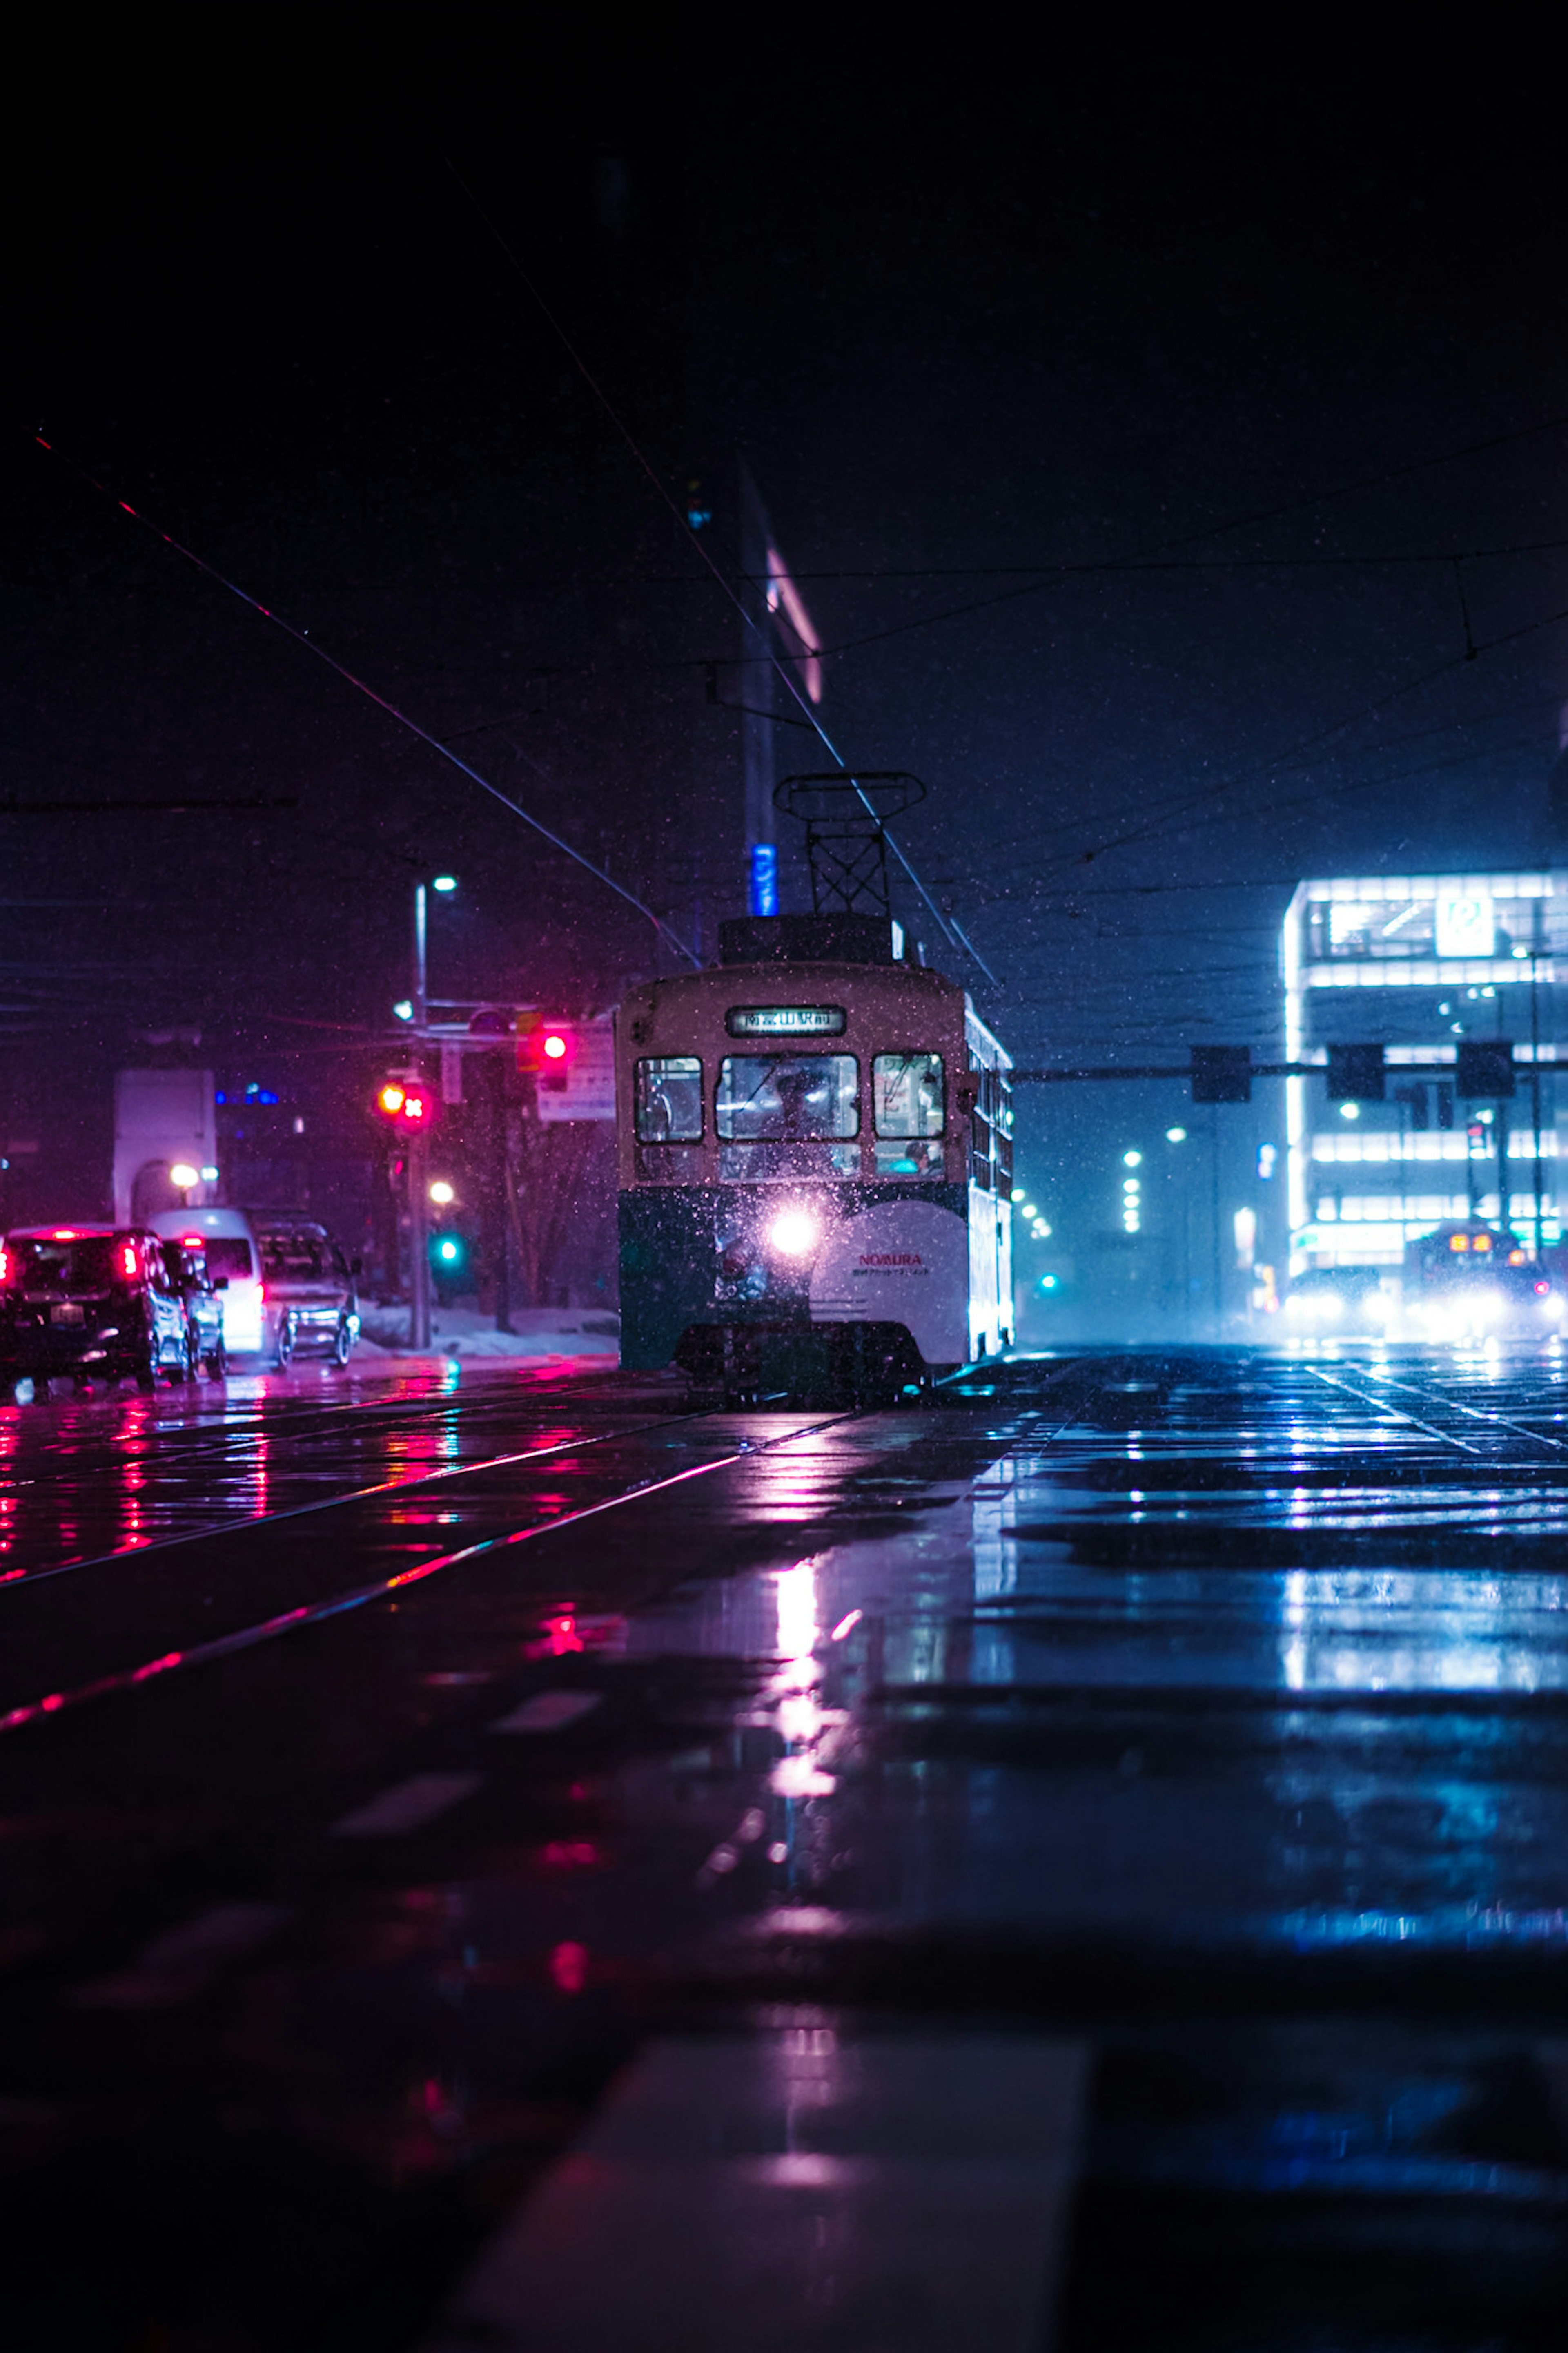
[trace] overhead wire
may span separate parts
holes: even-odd
[[[1338,499],[1378,488],[1431,468],[1461,460],[1542,433],[1568,427],[1567,414],[1411,463],[1335,489],[1152,543],[1120,560],[1123,568],[1136,569],[1172,550],[1194,545],[1229,532],[1251,528],[1292,513],[1309,512]],[[1034,578],[1019,587],[911,619],[823,649],[824,658],[832,658],[921,628],[1016,601],[1053,585],[1059,575],[1053,572],[1047,578]],[[1454,562],[1452,554],[1441,560]]]
[[[56,459],[190,564],[331,670],[334,673],[647,919],[695,969],[701,969],[701,957],[651,907],[487,778],[440,739],[335,658],[325,647],[247,591],[92,475],[74,459],[53,446],[41,433],[34,433],[36,445]]]
[[[897,839],[879,817],[869,795],[828,733],[788,663],[769,644],[765,630],[689,522],[686,513],[663,480],[496,221],[438,142],[432,142],[458,186],[480,218],[654,491],[742,620],[742,627],[763,645],[763,657],[867,812],[879,825],[883,840],[949,943],[963,949],[994,986],[997,977],[952,917],[937,903]]]

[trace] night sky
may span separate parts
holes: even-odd
[[[1541,58],[1312,35],[1253,44],[1113,24],[1100,41],[997,14],[667,12],[458,7],[428,12],[180,12],[128,26],[52,20],[13,69],[6,418],[6,795],[297,797],[271,813],[6,818],[5,898],[10,923],[0,968],[0,1118],[43,1134],[33,1211],[89,1205],[108,1124],[108,1073],[147,1028],[197,1023],[220,1075],[269,1074],[323,1121],[358,1119],[390,1002],[405,991],[407,890],[416,872],[449,865],[464,884],[432,941],[434,988],[589,1008],[672,958],[646,923],[83,481],[81,467],[320,641],[710,952],[719,917],[740,910],[740,736],[722,708],[749,691],[734,613],[702,557],[734,576],[736,463],[744,452],[831,654],[822,717],[854,763],[917,772],[930,797],[901,828],[909,854],[973,938],[995,982],[937,949],[1025,1061],[1181,1056],[1189,1039],[1276,1042],[1278,918],[1302,872],[1507,864],[1542,856],[1568,631],[1568,349],[1562,332],[1563,174],[1555,79]],[[1025,1111],[1024,1165],[1045,1186],[1054,1154],[1037,1094]],[[1102,1097],[1049,1108],[1080,1137],[1124,1114]],[[713,515],[695,547],[658,489]]]

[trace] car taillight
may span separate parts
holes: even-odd
[[[11,1265],[9,1252],[0,1246],[0,1285],[9,1282],[11,1272]]]
[[[134,1244],[127,1243],[121,1246],[121,1259],[122,1274],[128,1280],[135,1280],[138,1271],[137,1255]]]

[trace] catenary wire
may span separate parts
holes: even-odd
[[[827,754],[873,820],[877,816],[873,803],[799,685],[792,668],[767,646],[764,630],[700,538],[581,353],[499,226],[445,150],[437,144],[436,149],[458,186],[479,215],[638,467],[748,630],[763,643],[766,659]],[[879,820],[882,839],[949,943],[963,948],[994,985],[996,977],[952,916],[940,908],[891,831]]]
[[[647,918],[696,969],[701,969],[701,958],[666,922],[631,892],[500,789],[442,741],[335,658],[324,647],[247,592],[105,485],[78,462],[37,433],[33,437],[37,446],[63,464],[211,579],[263,618],[269,621],[393,719]]]

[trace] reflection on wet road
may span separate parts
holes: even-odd
[[[748,2290],[710,2217],[775,2254],[779,2286],[756,2345],[950,2344],[936,2285],[984,2242],[988,2343],[1074,2348],[1537,2346],[1568,2316],[1568,1391],[1562,1357],[1372,1351],[1307,1357],[1218,1351],[1014,1362],[969,1377],[917,1413],[707,1413],[679,1385],[592,1376],[363,1390],[347,1409],[295,1392],[150,1429],[142,1401],[1,1419],[13,1546],[0,1598],[0,1820],[6,1852],[0,2125],[19,2306],[112,2346],[542,2345],[546,2306],[574,2346],[733,2343]],[[615,2291],[546,2254],[548,2218],[623,2254]],[[61,2295],[62,2213],[108,2250],[100,2274]]]

